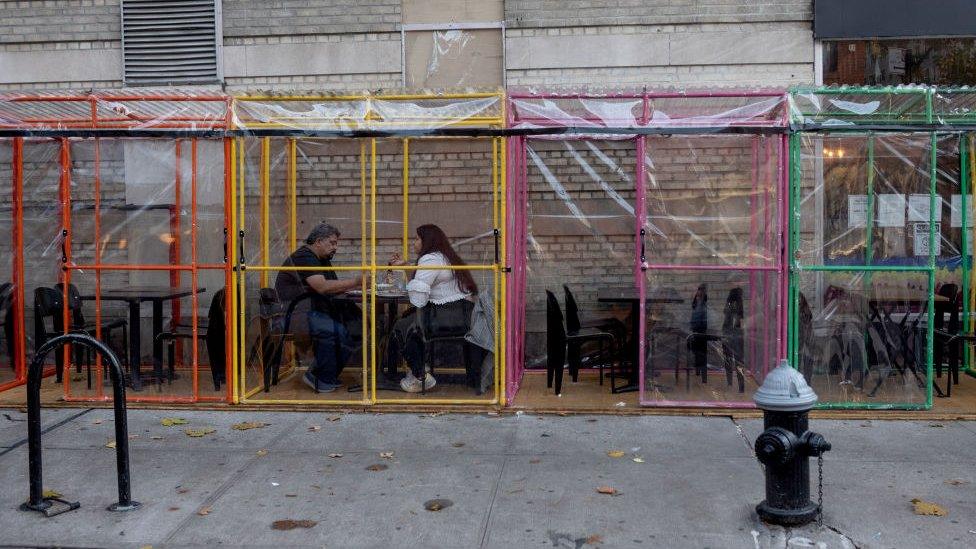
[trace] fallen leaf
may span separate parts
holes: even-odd
[[[169,506],[168,511],[176,511],[180,510],[180,507],[175,507],[170,507]]]
[[[285,497],[290,498],[297,498],[297,494],[285,494]]]
[[[212,507],[208,506],[202,508],[196,513],[201,516],[205,516],[209,514],[211,511]]]
[[[160,436],[150,436],[150,439],[153,440],[164,440],[164,437]]]
[[[190,437],[197,438],[203,437],[216,431],[217,430],[213,428],[207,427],[206,428],[194,429],[189,428],[184,430],[185,434]]]
[[[930,427],[937,428],[944,428],[944,425],[942,424],[933,423],[935,424],[931,424],[927,425]]]
[[[256,452],[257,457],[258,456],[261,457],[267,455],[268,451],[265,449],[261,449]]]
[[[105,448],[108,448],[113,449],[117,447],[116,441],[112,440],[113,441],[110,441],[105,444]]]
[[[388,466],[383,464],[374,464],[369,466],[368,467],[367,465],[366,470],[374,472],[382,471],[388,469]]]
[[[960,479],[950,479],[945,481],[945,484],[956,486],[964,485],[969,483],[968,481]]]
[[[529,462],[531,464],[536,464],[541,463],[541,459],[536,458],[534,459],[530,459]]]
[[[309,520],[297,520],[288,519],[284,520],[280,520],[272,522],[271,528],[275,530],[281,530],[285,531],[300,528],[306,529],[311,528],[317,525],[317,521]]]
[[[42,498],[62,498],[63,496],[61,493],[55,490],[48,489],[42,492]]]
[[[618,491],[614,488],[607,486],[601,486],[596,489],[597,492],[601,494],[609,495],[613,496],[618,494]]]
[[[624,456],[625,452],[621,450],[611,450],[607,452],[607,455],[612,458],[620,458]]]
[[[455,442],[451,445],[455,448],[460,448],[465,446],[465,443],[463,442]]]
[[[646,461],[641,457],[634,457],[632,461],[636,463],[643,463]]]
[[[432,499],[424,503],[424,508],[428,511],[436,512],[449,507],[453,505],[453,501],[446,499]]]
[[[592,535],[585,539],[585,544],[593,545],[597,545],[603,543],[603,538],[599,535]]]
[[[184,419],[180,418],[171,417],[161,418],[161,425],[165,426],[184,425],[188,423],[188,421]]]
[[[913,505],[913,512],[918,515],[935,516],[947,516],[947,510],[940,505],[915,498],[910,500]]]
[[[321,426],[315,425],[308,427],[308,430],[311,431],[317,431],[321,430]]]
[[[341,420],[341,416],[330,416],[326,419],[331,422],[335,422]]]
[[[379,456],[384,459],[393,459],[394,455],[394,452],[380,452]]]
[[[568,417],[569,414],[565,412],[559,412],[556,414],[560,417]]]
[[[267,427],[269,424],[261,422],[242,422],[232,425],[232,429],[242,431],[259,428]]]
[[[182,488],[177,490],[177,493],[182,494],[188,493],[189,491],[189,489],[184,489]]]
[[[85,378],[84,376],[80,374],[76,374],[71,377],[71,381],[75,381],[75,382],[84,380]]]
[[[98,425],[104,422],[103,421],[102,419],[97,419],[92,422],[93,425]]]
[[[340,453],[331,453],[327,455],[329,456],[327,457],[334,458],[342,458],[344,454]]]

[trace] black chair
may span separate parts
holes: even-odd
[[[432,373],[434,369],[434,351],[436,347],[443,345],[460,345],[462,350],[462,358],[466,375],[469,380],[473,377],[475,351],[465,337],[470,329],[470,320],[474,304],[467,300],[462,300],[463,309],[461,313],[465,322],[435,322],[434,315],[438,314],[438,308],[431,306],[419,307],[417,321],[423,347],[424,364]],[[421,393],[426,393],[425,374],[421,378]],[[445,326],[452,325],[457,327],[452,329],[442,328],[435,330],[433,326]]]
[[[552,388],[555,381],[555,393],[561,395],[563,371],[566,360],[568,347],[586,341],[598,342],[600,346],[600,356],[609,356],[614,346],[614,337],[611,333],[584,330],[574,334],[568,334],[563,322],[563,315],[555,295],[550,291],[546,289],[547,301],[547,387]],[[578,365],[570,364],[570,372],[574,381],[578,381]],[[615,370],[611,362],[610,369],[611,390],[615,390]],[[599,365],[600,375],[600,384],[602,385],[606,361],[601,361]],[[604,348],[604,344],[608,344],[609,348]]]
[[[741,287],[735,287],[730,290],[726,301],[722,331],[723,364],[726,372],[727,386],[733,386],[732,378],[734,373],[738,382],[738,393],[744,393],[744,337],[743,326],[744,314],[743,291]]]
[[[214,294],[208,311],[206,335],[205,339],[210,367],[215,390],[219,392],[221,384],[226,382],[226,341],[227,333],[225,305],[226,301],[226,289],[221,289]]]
[[[937,378],[941,378],[944,366],[947,371],[946,396],[951,396],[951,385],[959,383],[960,355],[962,341],[959,337],[961,326],[959,311],[960,299],[960,293],[957,285],[949,283],[941,286],[936,293],[948,300],[935,302],[933,327],[934,339],[934,365]],[[948,323],[946,323],[945,315],[948,315]]]
[[[626,339],[626,326],[618,319],[613,317],[580,319],[578,305],[572,292],[567,285],[563,285],[566,311],[566,331],[568,336],[585,336],[570,339],[567,344],[567,359],[570,366],[570,371],[574,381],[578,381],[578,373],[584,362],[591,364],[599,364],[603,361],[613,362],[620,351],[616,345]],[[597,353],[592,353],[586,356],[582,355],[582,346],[588,341],[603,338],[609,333],[613,338],[609,353],[603,353],[602,349]],[[604,382],[601,369],[600,385]],[[587,328],[589,337],[585,337]]]
[[[225,321],[223,305],[225,290],[221,289],[213,297],[206,318],[197,318],[197,329],[196,340],[203,341],[206,347],[215,391],[219,391],[225,377],[226,354],[225,347]],[[176,341],[181,340],[193,340],[193,328],[192,321],[184,321],[171,325],[171,330],[161,332],[156,339],[166,346],[167,352],[168,380],[170,384],[175,378],[175,361]],[[215,331],[211,337],[212,326]]]
[[[298,297],[290,302],[287,310],[283,305],[275,288],[260,288],[259,293],[259,313],[258,317],[259,331],[258,338],[254,345],[250,354],[253,360],[254,353],[259,353],[263,371],[263,386],[265,392],[269,392],[271,386],[279,383],[280,368],[284,345],[286,341],[294,341],[294,337],[290,332],[291,317],[298,303],[311,295],[307,294]]]
[[[15,287],[10,283],[4,283],[0,285],[0,323],[3,327],[3,336],[10,362],[11,369],[16,369],[14,336],[15,327],[14,317],[15,307],[15,297],[14,293]]]
[[[35,289],[34,311],[35,337],[36,349],[49,339],[65,333],[81,333],[95,337],[97,324],[86,322],[82,309],[82,302],[77,288],[71,283],[67,288],[67,302],[70,325],[66,328],[63,321],[64,299],[64,287],[62,283],[57,283],[54,288],[40,287]],[[118,319],[101,323],[101,330],[104,341],[110,342],[114,331],[120,330],[122,334],[122,347],[128,350],[128,325],[126,320]],[[87,385],[90,390],[92,383],[91,369],[93,354],[89,348],[82,346],[74,346],[76,370],[79,374],[83,365],[87,367]],[[59,384],[63,381],[63,373],[64,355],[62,346],[55,353],[57,367],[56,379]],[[45,318],[52,317],[52,330],[48,332]],[[128,358],[122,358],[123,362],[128,366]],[[127,353],[119,353],[119,357],[126,357]]]

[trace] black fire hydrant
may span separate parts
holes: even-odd
[[[757,514],[763,521],[786,526],[802,525],[813,521],[822,510],[822,490],[815,504],[810,499],[809,458],[816,456],[821,464],[822,454],[832,448],[822,435],[808,431],[808,413],[817,401],[817,396],[807,383],[801,373],[789,366],[788,361],[782,360],[780,365],[766,376],[763,385],[758,389],[753,398],[758,407],[764,411],[764,431],[755,441],[755,452],[758,459],[765,467],[766,499],[756,507]]]

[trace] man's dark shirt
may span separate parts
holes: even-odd
[[[315,291],[308,285],[307,280],[310,276],[323,275],[328,280],[337,280],[336,272],[331,270],[303,270],[299,271],[279,271],[275,283],[275,288],[284,307],[287,307],[292,300],[307,293],[311,295],[311,310],[334,315],[334,305],[330,297],[324,296]],[[308,246],[303,245],[290,255],[283,263],[283,267],[293,266],[300,267],[332,267],[329,259],[320,259]]]

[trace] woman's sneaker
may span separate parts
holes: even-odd
[[[412,373],[408,373],[400,382],[401,389],[406,392],[411,393],[416,393],[420,392],[423,388],[419,379],[416,378]]]
[[[433,388],[436,384],[436,380],[429,372],[426,373],[423,385],[425,390],[429,390]]]

